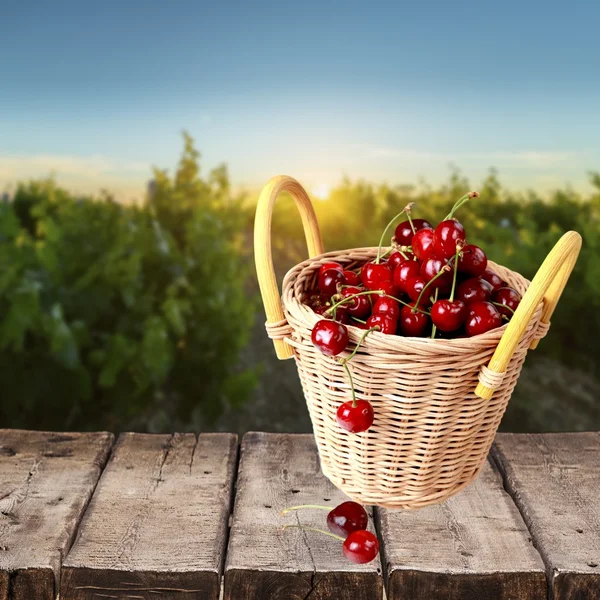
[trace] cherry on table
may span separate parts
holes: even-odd
[[[344,269],[343,273],[345,277],[347,285],[356,286],[360,285],[361,281],[359,275],[353,271],[345,270]]]
[[[337,286],[346,284],[346,280],[343,271],[333,268],[328,268],[319,273],[318,283],[319,289],[322,293],[330,297],[337,293]]]
[[[367,320],[367,328],[371,328],[379,326],[381,333],[390,334],[395,334],[397,327],[397,320],[393,319],[386,315],[378,314],[372,314]]]
[[[330,511],[327,516],[327,524],[330,531],[335,534],[346,537],[355,531],[362,530],[366,530],[368,525],[368,515],[364,507],[356,502],[350,501],[346,501],[337,506]]]
[[[364,564],[370,562],[375,559],[379,551],[379,543],[376,536],[368,530],[359,530],[353,532],[347,537],[342,546],[344,555],[351,561],[358,564]]]
[[[398,286],[401,291],[406,292],[406,288],[405,287],[409,279],[420,275],[421,262],[413,260],[403,260],[403,262],[398,265],[394,271],[393,278],[394,283]]]
[[[375,263],[371,261],[366,263],[361,270],[361,278],[363,283],[368,289],[377,290],[383,282],[392,280],[392,271],[389,265],[385,262]]]
[[[467,316],[467,306],[462,300],[456,300],[442,299],[435,302],[431,309],[431,319],[434,325],[440,330],[444,332],[452,332],[458,330],[463,324]]]
[[[343,267],[340,263],[333,261],[322,264],[320,267],[319,273],[321,273],[326,270],[331,268],[334,269],[338,270],[342,272],[344,271]]]
[[[467,305],[473,302],[478,302],[490,300],[493,292],[493,288],[489,282],[480,278],[470,278],[460,284],[457,289],[456,298],[462,301]]]
[[[445,258],[449,258],[456,253],[457,244],[464,242],[466,238],[466,233],[461,223],[454,219],[449,219],[440,223],[434,230],[434,245],[435,253]]]
[[[347,309],[350,315],[361,319],[367,317],[371,312],[371,303],[368,295],[363,295],[361,296],[357,296],[347,301],[344,305]],[[342,289],[342,298],[348,298],[364,291],[360,288],[353,286]]]
[[[340,427],[352,433],[358,433],[363,432],[369,429],[373,423],[374,419],[374,412],[371,403],[366,400],[356,400],[356,402],[351,400],[340,405],[336,412],[336,419]]]
[[[491,302],[484,301],[482,302],[474,302],[468,306],[468,312],[465,324],[465,328],[466,332],[469,337],[485,333],[502,325],[502,318],[500,313],[497,309]]]
[[[378,297],[374,304],[373,309],[373,315],[383,315],[397,321],[399,317],[400,313],[400,307],[398,302],[392,298],[385,296]]]
[[[396,227],[394,236],[398,244],[404,246],[411,246],[415,233],[421,229],[432,228],[432,225],[424,219],[412,219],[414,230],[411,226],[410,221],[407,220],[402,222]]]
[[[458,268],[459,272],[475,277],[482,275],[486,269],[487,265],[487,256],[481,248],[472,244],[467,244],[462,249],[459,257]]]
[[[413,307],[409,306],[403,306],[400,313],[399,326],[401,334],[408,337],[423,337],[426,333],[430,324],[430,320],[428,315],[419,311],[413,312]]]
[[[486,268],[482,274],[481,278],[488,282],[492,286],[493,292],[501,288],[506,286],[506,285],[499,276],[490,269]]]
[[[339,354],[345,350],[349,341],[348,331],[345,325],[336,321],[323,319],[317,322],[313,328],[311,334],[312,343],[324,354],[330,356],[334,356]]]
[[[502,287],[493,292],[492,299],[498,311],[509,318],[511,318],[519,305],[521,300],[521,296],[514,288],[508,287]]]
[[[412,251],[418,259],[424,261],[434,252],[434,230],[431,228],[424,228],[416,232],[412,240]]]

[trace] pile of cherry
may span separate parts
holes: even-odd
[[[521,295],[487,267],[487,256],[481,248],[467,242],[465,229],[453,214],[467,201],[478,196],[478,192],[470,192],[457,201],[446,218],[434,228],[427,220],[411,218],[412,203],[388,224],[382,235],[376,259],[346,271],[340,263],[330,262],[321,265],[318,277],[318,288],[307,295],[306,304],[324,318],[315,324],[311,337],[313,344],[326,356],[339,356],[349,344],[348,325],[366,330],[353,352],[346,358],[339,358],[349,377],[353,400],[341,404],[337,412],[337,420],[341,427],[353,433],[365,431],[373,424],[374,416],[371,404],[365,400],[357,400],[348,364],[367,335],[373,331],[409,337],[453,338],[470,337],[486,333],[510,320],[521,300]],[[407,218],[395,228],[391,247],[385,252],[381,252],[387,230],[402,216]]]
[[[316,528],[298,525],[286,525],[283,529],[294,528],[314,531],[328,535],[343,542],[342,549],[345,556],[354,563],[362,564],[370,562],[375,559],[379,551],[379,543],[376,536],[368,530],[368,516],[364,507],[354,501],[346,501],[334,508],[317,505],[304,505],[291,507],[282,511],[282,516],[292,511],[307,508],[320,509],[329,511],[326,520],[329,532]]]

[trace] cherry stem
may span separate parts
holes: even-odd
[[[351,373],[347,365],[347,361],[346,361],[342,359],[339,361],[345,370],[347,374],[349,379],[352,398],[352,408],[356,408],[357,404],[356,396]]]
[[[454,299],[455,290],[456,286],[457,276],[459,257],[461,250],[461,246],[457,244],[456,249],[456,253],[454,259],[454,270],[452,287],[451,292],[449,299],[452,302]]]
[[[359,340],[356,345],[356,346],[353,351],[347,358],[341,360],[343,360],[347,363],[348,362],[354,357],[360,346],[369,333],[373,332],[374,331],[380,331],[381,328],[377,325],[373,327],[366,331],[364,333]]]
[[[351,319],[358,322],[362,324],[366,324],[366,321],[353,316],[352,315]]]
[[[281,511],[281,515],[284,516],[290,512],[293,511],[306,508],[320,509],[325,510],[329,512],[334,508],[330,506],[317,505],[311,504],[307,504],[305,505],[299,505],[290,507],[285,509]]]
[[[452,218],[455,212],[464,204],[474,197],[479,197],[479,192],[473,191],[466,194],[457,201],[455,203],[452,208],[450,212],[445,218],[444,220],[448,220]]]
[[[282,529],[297,528],[297,529],[306,530],[312,531],[324,534],[329,536],[340,541],[344,542],[346,540],[342,537],[327,531],[317,528],[307,526],[299,525],[284,525]]]
[[[406,215],[410,225],[413,235],[416,233],[416,230],[413,223],[411,218],[410,213],[412,206],[413,203],[410,203],[405,209]]]
[[[494,302],[492,302],[492,304],[499,307],[508,309],[514,316],[515,312],[515,311],[507,305],[502,303]]]
[[[330,311],[334,310],[340,305],[344,304],[353,299],[359,296],[370,295],[377,295],[395,300],[401,304],[408,307],[413,308],[411,305],[393,296],[383,293],[379,290],[367,290],[369,291],[360,292],[347,297],[337,302],[327,309],[324,313],[330,313]],[[431,313],[421,309],[417,309],[418,311],[428,315]]]
[[[383,243],[385,236],[389,229],[396,220],[397,219],[404,214],[406,209],[402,209],[404,210],[398,214],[388,223],[381,236],[378,249],[377,257],[374,264],[379,264],[381,257],[381,251]]]
[[[444,274],[449,271],[448,265],[444,265],[440,271],[425,284],[418,297],[412,310],[413,314],[419,310],[417,307],[421,300],[423,295],[427,289],[433,282]],[[437,289],[436,291],[436,299],[437,297]],[[430,314],[429,312],[425,314]]]
[[[436,334],[437,329],[434,323],[432,321],[432,330],[431,339],[434,339]],[[436,289],[434,299],[434,303],[436,300],[437,302],[439,289]]]

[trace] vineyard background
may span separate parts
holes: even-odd
[[[310,424],[293,361],[278,362],[263,328],[264,318],[257,293],[251,249],[255,192],[234,192],[225,165],[203,175],[193,140],[186,134],[181,159],[173,175],[155,168],[145,199],[136,205],[119,203],[107,193],[82,197],[58,186],[52,179],[22,182],[0,202],[0,426],[46,429],[94,429],[156,431],[212,429],[229,430],[308,431]],[[445,215],[455,199],[474,187],[482,198],[460,209],[470,242],[483,246],[489,257],[531,278],[553,244],[568,228],[578,230],[585,239],[581,257],[553,320],[551,333],[529,358],[501,427],[513,431],[543,431],[600,429],[600,380],[596,373],[600,350],[600,173],[589,173],[593,192],[585,197],[566,187],[542,197],[532,189],[516,192],[503,188],[499,175],[492,168],[484,181],[471,181],[454,169],[444,186],[380,184],[344,179],[323,199],[314,199],[327,249],[375,245],[385,224],[409,202],[417,202],[413,215],[435,221]],[[306,255],[300,221],[291,199],[281,198],[274,217],[274,249],[279,276]]]

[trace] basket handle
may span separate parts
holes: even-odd
[[[270,179],[263,189],[259,197],[257,205],[254,228],[254,252],[258,280],[267,318],[267,326],[271,324],[280,324],[284,319],[280,295],[274,271],[271,243],[271,233],[272,213],[276,199],[281,192],[288,192],[293,198],[300,213],[307,243],[309,257],[312,258],[324,252],[320,231],[314,209],[307,193],[301,185],[292,177],[281,175]],[[282,360],[293,357],[293,348],[285,343],[283,339],[272,339],[278,359]]]
[[[575,231],[569,231],[563,235],[550,252],[542,264],[524,295],[498,345],[487,367],[483,367],[480,374],[479,383],[475,391],[476,395],[489,401],[492,397],[495,389],[501,382],[506,370],[519,342],[531,320],[538,305],[543,299],[544,303],[540,324],[548,325],[553,312],[577,260],[582,243],[582,237]],[[540,339],[536,337],[530,345],[530,349],[535,349]]]

